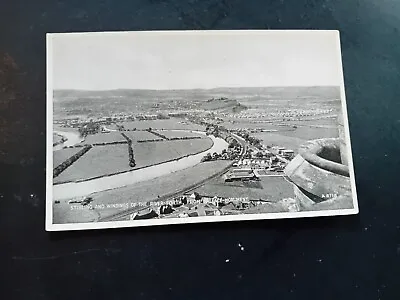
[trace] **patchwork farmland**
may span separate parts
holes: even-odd
[[[95,146],[87,153],[86,153],[54,179],[55,184],[80,180],[85,180],[119,173],[142,168],[181,158],[190,155],[196,154],[207,150],[211,148],[213,144],[212,140],[204,135],[202,139],[178,140],[169,141],[167,140],[162,140],[150,132],[144,131],[127,131],[123,133],[134,142],[132,144],[134,157],[136,164],[133,168],[129,166],[128,144],[127,141],[120,132],[100,133],[88,136],[81,144],[92,144]],[[57,166],[79,151],[82,147],[76,147],[72,148],[67,148],[53,152],[54,161],[53,166]],[[149,142],[141,143],[137,140],[147,139],[160,139],[160,142]],[[125,144],[111,144],[116,142]]]
[[[69,105],[78,111],[78,121],[65,118],[56,122],[74,131],[86,125],[91,118],[98,126],[98,131],[92,131],[80,145],[88,144],[94,146],[54,178],[54,183],[64,188],[65,197],[53,198],[62,202],[54,203],[55,223],[101,221],[127,209],[126,203],[157,201],[159,197],[180,202],[183,198],[200,199],[206,203],[209,199],[220,198],[232,201],[224,210],[214,206],[212,213],[233,214],[288,211],[280,201],[294,197],[293,185],[285,180],[283,170],[290,159],[297,154],[298,147],[310,139],[338,136],[335,112],[340,103],[336,90],[331,93],[321,90],[311,103],[298,95],[304,94],[308,97],[309,91],[288,91],[269,89],[225,89],[221,90],[169,91],[137,91],[140,95],[136,97],[120,97],[119,93],[129,93],[129,91],[108,91],[115,101],[106,96],[90,94],[85,101],[76,91],[76,100],[70,95],[64,101],[80,101],[78,105]],[[157,211],[156,218],[198,216],[194,210],[198,210],[185,203],[178,207],[167,208],[175,213]],[[73,147],[53,152],[54,167],[80,150],[75,142]],[[94,209],[82,211],[71,211],[67,198],[79,201],[78,197],[89,200]],[[255,176],[250,179],[238,176],[232,181],[226,180],[227,176],[238,169],[253,169]],[[100,111],[89,117],[81,117],[86,111],[84,107]],[[90,182],[82,182],[63,185],[64,182],[85,180],[102,177]],[[73,186],[83,187],[78,194],[73,190]],[[110,206],[103,209],[95,208],[102,204]],[[250,204],[241,199],[251,199]],[[192,132],[197,130],[209,135]],[[132,152],[127,152],[130,144]],[[116,176],[107,176],[122,172]],[[210,106],[216,107],[211,112]],[[68,111],[67,105],[63,111]]]

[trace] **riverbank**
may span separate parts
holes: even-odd
[[[53,147],[57,146],[57,145],[65,143],[67,140],[67,138],[60,134],[54,133],[53,134]]]
[[[85,196],[93,193],[117,188],[144,181],[149,180],[181,170],[195,166],[199,163],[205,154],[215,152],[220,153],[228,147],[228,143],[222,139],[213,136],[209,136],[213,141],[213,146],[209,149],[194,155],[164,163],[115,175],[94,179],[82,182],[73,182],[55,185],[53,187],[53,200],[66,199]]]
[[[125,210],[131,208],[132,203],[145,203],[151,201],[157,200],[169,195],[173,195],[195,184],[197,184],[212,176],[216,173],[220,173],[231,165],[232,161],[213,161],[198,164],[192,167],[167,174],[157,178],[136,183],[123,187],[91,194],[93,200],[92,205],[93,209],[89,209],[73,210],[67,199],[61,200],[58,204],[53,203],[54,219],[54,223],[58,224],[69,223],[74,223],[95,222]]]
[[[56,134],[62,136],[66,139],[63,143],[60,143],[55,146],[53,146],[53,151],[57,151],[62,149],[65,147],[73,146],[80,143],[85,140],[84,139],[84,138],[80,136],[79,132],[76,130],[69,129],[65,128],[61,128],[57,127],[58,128],[53,129],[53,135]]]
[[[205,150],[204,149],[190,153],[187,154],[183,156],[176,158],[168,159],[168,160],[150,164],[148,165],[136,167],[132,168],[132,169],[115,172],[103,175],[96,176],[83,179],[71,180],[62,181],[54,182],[53,183],[54,187],[56,185],[70,183],[77,183],[84,182],[97,179],[113,176],[129,172],[140,170],[145,168],[152,167],[166,163],[171,162],[178,161],[184,158],[186,158],[201,153],[210,151],[214,144],[214,142],[211,138],[211,144],[209,148]],[[166,142],[168,141],[163,141]]]

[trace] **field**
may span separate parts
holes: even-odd
[[[225,161],[212,161],[214,162],[201,163],[193,167],[179,171],[151,180],[138,183],[124,187],[107,191],[92,194],[93,200],[93,206],[104,204],[104,209],[86,210],[71,210],[68,200],[64,200],[58,204],[54,204],[54,223],[64,223],[87,222],[95,221],[100,217],[105,217],[127,208],[126,204],[142,202],[143,203],[154,200],[165,195],[179,192],[183,189],[204,179],[224,169],[231,162]]]
[[[94,200],[93,205],[100,204],[120,204],[138,202],[145,202],[155,200],[160,196],[178,192],[186,187],[201,181],[223,169],[229,165],[230,161],[212,161],[214,162],[201,163],[193,167],[178,171],[171,174],[159,177],[155,179],[138,183],[122,188],[96,193],[91,195]],[[97,212],[103,217],[119,211],[114,208],[105,209]]]
[[[261,132],[263,133],[258,133],[250,134],[253,136],[259,139],[261,139],[263,144],[273,146],[280,146],[297,151],[300,145],[304,143],[306,141],[305,140],[295,137],[286,136],[281,134],[273,133]]]
[[[65,148],[67,149],[56,150],[58,151],[53,151],[53,168],[57,167],[59,165],[66,160],[75,154],[83,148]]]
[[[281,146],[297,151],[298,147],[306,141],[314,139],[325,138],[338,137],[338,130],[336,120],[331,118],[323,118],[325,119],[297,121],[287,121],[284,123],[292,126],[274,126],[279,132],[268,132],[252,133],[251,135],[264,141],[263,144]],[[272,126],[265,126],[259,123],[256,128],[267,128]],[[293,124],[297,126],[297,128],[292,128]]]
[[[188,137],[204,137],[206,136],[198,133],[185,131],[173,130],[158,130],[155,132],[157,132],[167,137],[168,138]]]
[[[55,183],[85,179],[96,177],[123,171],[130,170],[128,155],[128,145],[108,145],[106,146],[102,146],[94,147],[81,157],[57,177],[54,180]]]
[[[189,123],[182,123],[180,119],[170,118],[172,119],[158,120],[148,120],[138,121],[124,122],[119,125],[123,125],[126,129],[146,129],[150,128],[155,129],[175,129],[198,130],[202,130],[206,129],[202,126],[188,122]]]
[[[293,137],[305,140],[309,140],[323,138],[334,138],[339,136],[337,127],[327,128],[305,127],[299,127],[293,131],[290,131],[280,132],[280,134],[289,137]]]
[[[261,177],[260,181],[242,182],[233,182],[225,183],[222,177],[219,177],[214,179],[205,185],[196,189],[195,191],[204,196],[216,196],[236,198],[247,197],[252,200],[258,200],[260,199],[275,202],[287,197],[294,197],[293,187],[282,177]]]
[[[85,139],[81,144],[86,144],[103,143],[122,142],[127,140],[118,132],[110,132],[108,133],[99,133],[92,135],[88,135]]]
[[[265,120],[265,122],[255,122],[247,121],[239,119],[231,119],[233,118],[229,119],[234,122],[226,121],[221,123],[221,125],[228,129],[242,129],[246,128],[253,129],[260,128],[268,130],[277,130],[283,129],[287,128],[283,126],[279,126],[275,124],[270,123]]]
[[[186,140],[166,141],[159,142],[139,143],[133,143],[133,150],[136,163],[136,168],[144,167],[179,158],[186,155],[198,153],[206,150],[212,147],[213,143],[211,139],[207,138],[203,139]]]
[[[184,140],[141,143],[133,143],[133,148],[136,164],[135,168],[130,168],[128,162],[128,144],[118,145],[95,146],[54,179],[54,183],[92,178],[129,170],[141,168],[179,158],[184,156],[201,152],[211,148],[213,144],[212,140],[208,138],[199,140]],[[71,153],[74,154],[82,148],[73,148],[60,150],[54,152],[55,162],[63,159]],[[100,137],[98,134],[96,142],[100,141]],[[57,153],[63,151],[61,154]]]
[[[297,120],[285,121],[285,123],[293,125],[316,126],[326,126],[324,125],[331,126],[336,126],[337,124],[337,122],[336,117],[327,117],[325,118],[314,119],[306,120]]]
[[[142,140],[155,139],[160,139],[160,138],[153,134],[147,131],[127,131],[123,133],[125,134],[125,135],[132,139],[132,141]]]

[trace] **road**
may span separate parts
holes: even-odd
[[[227,172],[231,166],[232,166],[233,162],[223,170],[217,173],[212,176],[201,181],[195,184],[172,194],[165,195],[159,198],[153,200],[148,202],[164,201],[168,201],[183,194],[188,193],[198,188],[203,185],[219,176],[221,176]],[[147,205],[143,207],[136,207],[102,218],[98,220],[99,222],[112,221],[123,220],[130,219],[130,215],[136,212],[146,209],[150,207],[150,205]],[[232,134],[232,137],[236,139],[240,143],[242,147],[241,156],[243,156],[246,152],[247,146],[246,141],[242,139],[237,136]]]
[[[193,185],[172,194],[165,195],[159,198],[149,201],[149,203],[153,202],[162,201],[166,202],[184,194],[186,194],[196,189],[219,176],[221,176],[227,172],[233,163],[233,162],[223,170],[206,179],[203,180]],[[126,220],[130,220],[130,216],[133,214],[149,208],[152,206],[150,205],[144,206],[131,208],[115,214],[99,219],[98,222],[117,221]],[[242,147],[241,156],[239,159],[242,159],[248,148],[255,147],[249,144],[246,140],[240,137],[235,134],[230,135],[237,140]],[[271,174],[269,175],[261,175],[261,177],[283,177],[283,174]],[[290,162],[279,155],[273,152],[272,153],[279,159],[284,162]]]
[[[155,202],[168,201],[183,194],[188,193],[196,189],[217,177],[222,175],[226,173],[233,163],[233,162],[221,171],[208,178],[201,181],[193,185],[174,193],[165,195],[151,201],[148,203]],[[115,214],[99,219],[98,222],[112,221],[123,220],[129,219],[131,214],[151,207],[151,205],[145,205],[147,206],[137,207],[131,208]]]

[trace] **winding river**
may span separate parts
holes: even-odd
[[[63,147],[67,147],[72,146],[81,142],[85,139],[84,138],[80,136],[77,132],[70,131],[54,130],[53,132],[59,135],[64,136],[67,140],[63,143],[57,145],[53,147],[53,151],[61,150]]]
[[[81,182],[74,182],[55,185],[53,187],[53,200],[67,199],[77,197],[82,197],[93,193],[121,187],[140,182],[149,180],[197,165],[201,160],[205,154],[215,152],[220,153],[229,146],[225,140],[213,136],[209,136],[213,141],[213,146],[209,149],[200,153],[182,158],[176,161],[167,162],[141,169],[135,170],[129,172],[118,174]],[[194,131],[190,131],[195,133],[205,134],[204,132]],[[65,142],[62,147],[66,145]]]

